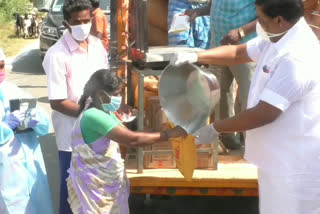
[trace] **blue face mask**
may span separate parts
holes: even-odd
[[[110,103],[103,103],[100,98],[100,100],[102,109],[106,112],[113,112],[117,111],[120,107],[121,106],[122,98],[121,96],[111,96],[106,93],[105,94],[111,99]]]

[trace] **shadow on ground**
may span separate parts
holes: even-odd
[[[49,103],[48,97],[39,97],[38,100],[39,102],[44,103]]]
[[[12,64],[12,72],[29,73],[35,75],[44,75],[45,73],[42,67],[42,62],[39,49],[32,49],[26,54],[22,54],[18,56],[14,62]]]

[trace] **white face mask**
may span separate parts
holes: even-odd
[[[85,24],[77,25],[73,26],[68,23],[72,31],[71,34],[74,39],[81,42],[85,40],[89,35],[91,30],[91,26],[92,26],[91,22],[87,24]]]
[[[275,34],[267,32],[264,30],[259,22],[257,22],[256,27],[256,32],[259,37],[263,40],[270,42],[271,42],[270,38],[278,37],[283,35],[289,31],[287,31],[277,34]]]

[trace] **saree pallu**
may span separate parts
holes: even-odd
[[[129,190],[129,182],[126,176],[124,161],[121,157],[120,151],[118,143],[112,141],[105,137],[99,139],[90,145],[86,144],[81,132],[80,125],[81,115],[76,123],[72,136],[72,156],[70,169],[68,170],[69,176],[67,179],[68,190],[69,196],[68,201],[74,214],[128,214],[129,212],[128,204]]]

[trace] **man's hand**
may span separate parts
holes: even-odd
[[[240,40],[241,42],[241,37],[239,33],[238,29],[233,29],[235,30],[232,30],[226,35],[224,37],[221,41],[221,45],[235,45],[239,44]]]
[[[195,143],[196,145],[203,144],[210,144],[217,140],[219,136],[219,134],[215,129],[213,126],[213,124],[209,124],[211,125],[205,126],[201,128],[192,135],[195,136]]]
[[[180,15],[186,15],[190,17],[189,21],[192,22],[196,21],[195,20],[198,16],[198,14],[196,10],[187,10],[182,14]]]
[[[198,55],[195,53],[186,53],[180,52],[182,53],[175,53],[173,57],[170,60],[170,65],[177,66],[185,64],[190,63],[190,64],[195,63],[198,61]]]
[[[80,108],[79,104],[76,103],[66,99],[64,100],[50,100],[50,104],[52,109],[59,112],[72,117],[78,117],[80,113],[80,111],[79,113]]]

